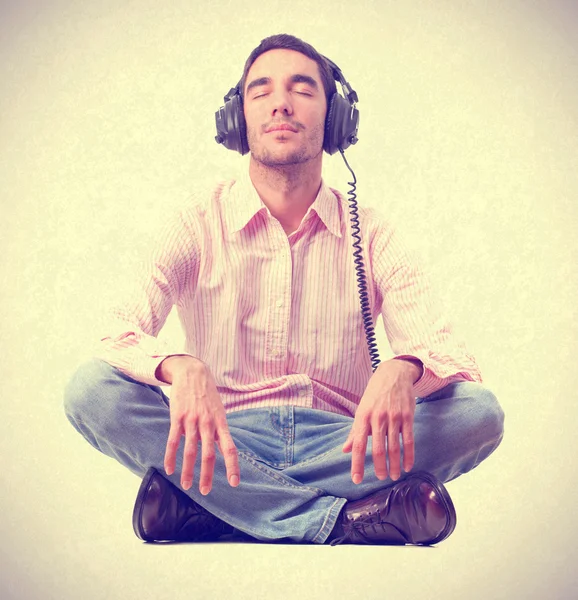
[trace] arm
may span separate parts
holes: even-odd
[[[158,377],[158,367],[167,356],[186,355],[181,349],[169,347],[156,338],[164,325],[172,307],[186,294],[193,293],[198,274],[199,248],[188,211],[183,210],[170,217],[163,225],[156,239],[151,245],[148,258],[143,262],[135,276],[130,293],[113,308],[105,318],[99,346],[94,354],[138,381],[154,385],[162,385],[169,382]]]
[[[444,313],[416,256],[407,249],[392,226],[381,222],[374,240],[372,255],[376,282],[383,299],[381,311],[388,340],[397,359],[420,361],[423,366],[423,374],[414,384],[414,395],[424,397],[454,381],[465,380],[482,382],[482,377],[474,358],[469,354],[462,341],[455,338],[450,321]]]
[[[199,489],[203,495],[211,491],[216,456],[214,447],[216,443],[224,457],[229,482],[232,487],[239,485],[240,475],[237,450],[228,428],[225,409],[220,398],[215,380],[207,365],[197,358],[161,344],[157,337],[172,307],[194,293],[198,276],[200,251],[193,229],[194,218],[184,209],[164,224],[150,255],[137,277],[137,283],[128,299],[113,310],[113,319],[102,341],[99,356],[138,381],[155,385],[171,384],[170,425],[164,460],[165,471],[169,476],[175,472],[178,451],[184,436],[183,459],[180,478],[183,489],[189,489],[193,483],[199,443],[201,447],[201,466],[199,478]]]
[[[415,450],[413,426],[416,403],[415,396],[426,396],[453,381],[467,379],[481,382],[481,376],[474,360],[466,351],[462,343],[454,339],[450,324],[433,298],[428,281],[418,263],[405,247],[392,227],[383,221],[378,229],[373,241],[371,255],[376,283],[383,300],[381,310],[388,339],[396,357],[381,363],[371,377],[360,401],[350,433],[343,447],[344,453],[352,452],[351,476],[354,483],[360,484],[364,476],[364,463],[368,437],[372,435],[372,455],[376,477],[383,480],[389,476],[396,481],[401,475],[401,457],[400,436],[403,443],[403,469],[407,472],[413,468]]]

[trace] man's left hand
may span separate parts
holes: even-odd
[[[353,452],[351,473],[353,482],[359,484],[363,480],[366,449],[368,436],[372,435],[372,454],[375,472],[378,479],[383,480],[388,477],[388,464],[391,480],[397,480],[400,476],[401,456],[400,445],[400,433],[403,441],[403,467],[406,472],[410,471],[414,463],[414,446],[413,427],[415,408],[415,397],[413,391],[413,384],[419,377],[419,367],[414,363],[400,359],[391,359],[380,364],[373,374],[360,401],[351,431],[343,447],[343,452]]]

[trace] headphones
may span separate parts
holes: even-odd
[[[341,84],[343,95],[335,92],[330,99],[326,116],[323,148],[330,156],[339,150],[342,151],[358,141],[357,135],[359,122],[359,112],[355,105],[358,100],[357,94],[346,80],[338,66],[326,57],[322,56],[331,68],[334,79]],[[225,148],[237,151],[243,155],[249,152],[240,86],[241,81],[224,96],[224,105],[215,114],[217,134],[215,138],[216,142],[225,146]]]

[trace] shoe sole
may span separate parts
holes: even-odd
[[[138,492],[133,512],[132,522],[134,531],[138,538],[144,541],[155,541],[147,536],[141,524],[142,508],[144,505],[144,501],[148,491],[149,484],[153,476],[158,473],[154,467],[150,467],[145,474],[139,489]]]
[[[417,472],[410,475],[413,477],[419,478],[431,485],[441,502],[448,516],[448,522],[440,534],[430,541],[423,543],[419,545],[432,545],[442,541],[451,535],[455,528],[457,523],[457,515],[451,498],[444,485],[433,476],[426,472]]]

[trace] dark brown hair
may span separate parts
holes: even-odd
[[[324,58],[316,51],[314,47],[298,38],[288,34],[277,34],[263,39],[259,45],[251,53],[245,63],[243,74],[240,84],[240,94],[243,99],[247,75],[250,68],[257,58],[262,54],[270,50],[279,49],[287,49],[296,51],[303,54],[317,63],[326,97],[328,107],[331,96],[336,92],[336,85],[332,69]]]

